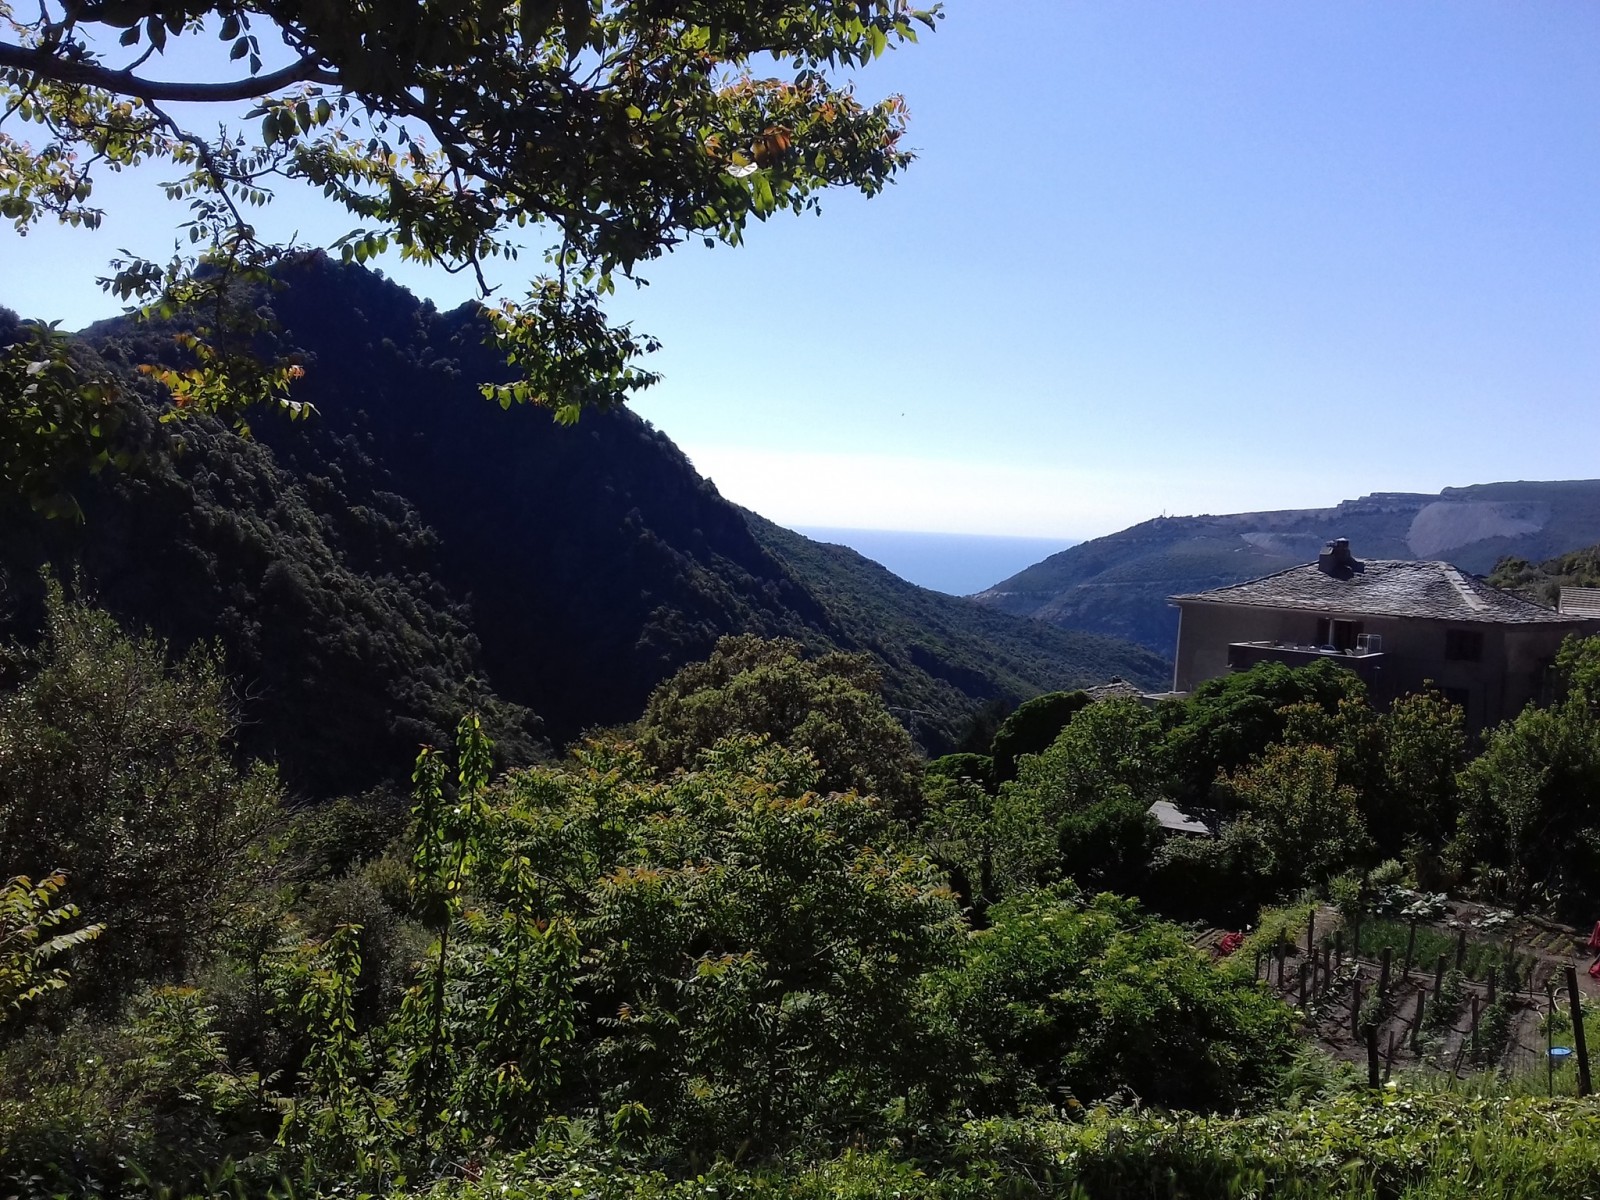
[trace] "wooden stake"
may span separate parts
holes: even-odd
[[[1573,1028],[1574,1049],[1578,1062],[1578,1096],[1587,1096],[1591,1094],[1592,1086],[1581,1000],[1576,967],[1570,964],[1565,967],[1565,976]]]
[[[1360,1036],[1359,1021],[1362,1004],[1363,980],[1359,972],[1353,982],[1350,1011],[1352,1036]]]
[[[1416,935],[1417,922],[1414,918],[1410,923],[1408,931],[1408,937],[1403,968],[1403,978],[1408,981],[1413,962],[1413,958]]]
[[[1383,1081],[1387,1083],[1392,1070],[1395,1054],[1397,1038],[1397,1031],[1391,1030],[1389,1034],[1383,1072]]]
[[[1467,929],[1463,926],[1458,929],[1456,953],[1456,967],[1459,971],[1464,966],[1467,944]]]
[[[1421,1036],[1427,996],[1427,989],[1419,987],[1416,996],[1416,1008],[1411,1033],[1411,1043],[1413,1052],[1420,1054]]]
[[[1448,955],[1442,951],[1438,956],[1433,985],[1433,998],[1436,1003],[1442,999],[1442,984]]]
[[[1314,954],[1316,919],[1316,906],[1312,905],[1309,911],[1306,935],[1306,949],[1308,958]]]

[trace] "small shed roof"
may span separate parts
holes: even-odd
[[[1148,811],[1156,820],[1160,827],[1168,832],[1211,837],[1210,828],[1201,821],[1183,812],[1170,802],[1165,800],[1158,800],[1151,805]]]

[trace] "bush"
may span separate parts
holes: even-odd
[[[1294,1050],[1290,1011],[1236,972],[1221,969],[1192,947],[1180,928],[1142,916],[1131,902],[1106,894],[1086,902],[1069,889],[1028,893],[991,908],[991,928],[970,934],[962,965],[940,975],[934,987],[962,1038],[981,1050],[970,1101],[978,1112],[1005,1113],[1094,1102],[1121,1092],[1150,1104],[1206,1110],[1244,1105],[1266,1094]]]

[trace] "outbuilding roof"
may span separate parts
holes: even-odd
[[[1264,577],[1203,592],[1172,596],[1175,602],[1197,601],[1273,608],[1430,619],[1463,623],[1520,624],[1581,624],[1583,618],[1549,609],[1490,585],[1442,561],[1370,560],[1351,563],[1351,568],[1331,572],[1315,563],[1294,567]]]

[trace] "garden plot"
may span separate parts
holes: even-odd
[[[1235,959],[1302,1013],[1304,1033],[1338,1057],[1367,1066],[1374,1055],[1381,1082],[1397,1071],[1428,1070],[1452,1079],[1487,1070],[1524,1075],[1546,1067],[1549,1045],[1573,1045],[1566,993],[1566,968],[1575,967],[1580,995],[1592,1002],[1600,993],[1600,984],[1588,976],[1587,935],[1567,926],[1466,903],[1427,898],[1400,911],[1365,915],[1349,921],[1328,905],[1275,912],[1235,953]],[[1591,1050],[1600,1050],[1600,1014],[1585,1018]],[[1573,1090],[1572,1069],[1564,1068],[1564,1090]],[[1219,938],[1201,938],[1217,952]]]

